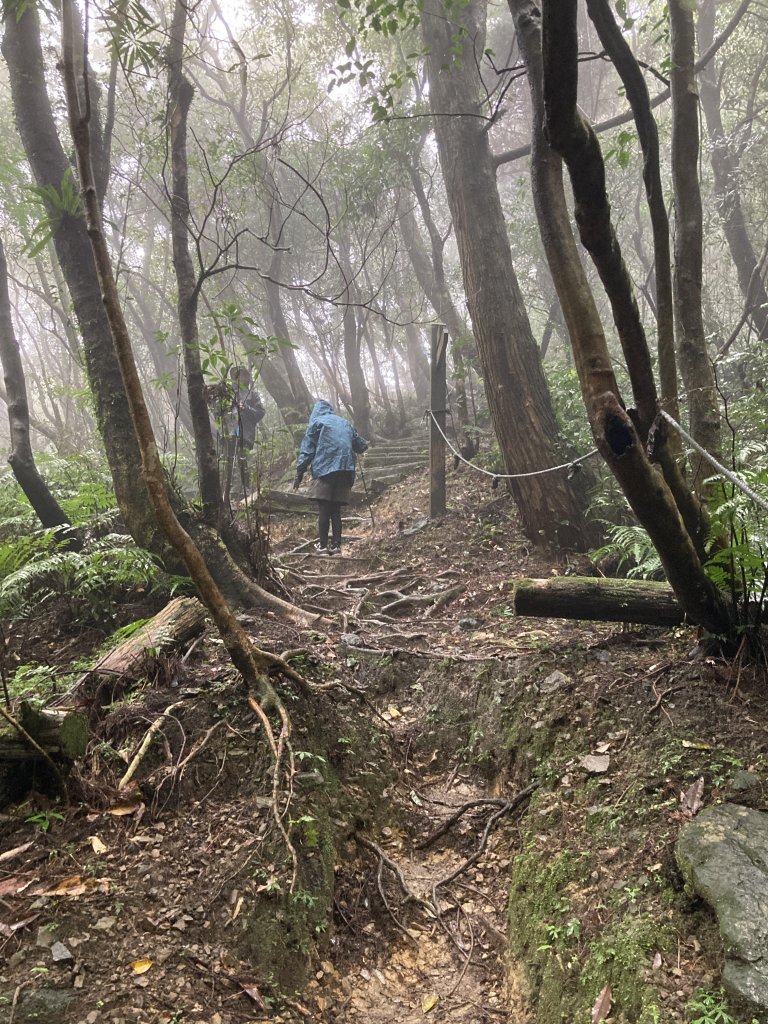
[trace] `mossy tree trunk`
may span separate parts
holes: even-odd
[[[515,271],[495,175],[495,166],[489,143],[488,118],[483,116],[483,84],[479,73],[485,48],[486,0],[472,0],[460,8],[435,0],[428,0],[422,18],[430,101],[442,173],[454,226],[473,331],[483,369],[485,388],[494,428],[508,473],[523,474],[553,466],[564,460],[558,452],[559,430]],[[510,482],[526,534],[536,543],[553,543],[564,548],[585,548],[591,541],[586,515],[586,495],[578,478],[568,482],[563,472],[522,478]]]

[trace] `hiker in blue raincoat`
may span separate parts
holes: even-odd
[[[347,420],[335,414],[329,402],[320,399],[314,406],[299,452],[293,489],[298,489],[307,470],[310,466],[313,479],[308,496],[319,503],[318,540],[315,547],[318,554],[331,555],[340,553],[342,528],[341,507],[349,501],[355,477],[356,457],[367,450],[368,444]],[[329,544],[329,527],[332,538]]]

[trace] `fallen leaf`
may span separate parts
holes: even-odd
[[[612,1002],[612,994],[610,985],[606,984],[600,993],[592,1009],[592,1024],[598,1024],[606,1019],[611,1010]]]
[[[17,931],[25,927],[34,921],[39,917],[39,914],[35,914],[9,925],[0,922],[0,935],[10,938]]]
[[[108,848],[99,837],[94,835],[88,837],[88,841],[90,842],[93,852],[97,854],[102,854],[107,852]]]
[[[0,896],[13,895],[20,893],[32,883],[33,879],[24,878],[19,876],[13,876],[0,881]]]
[[[267,1013],[267,1007],[256,984],[240,982],[241,990],[247,995],[258,1005],[261,1010]]]
[[[411,790],[409,794],[410,799],[415,805],[420,807],[423,806],[423,801],[414,790]]]
[[[597,744],[595,749],[598,754],[605,754],[610,750],[612,745],[610,741],[605,741]]]
[[[401,713],[394,705],[390,705],[387,710],[392,719],[396,719],[401,717]]]
[[[132,815],[144,807],[141,801],[135,801],[130,803],[115,804],[107,810],[107,813],[114,816],[125,816]]]
[[[86,883],[81,876],[76,875],[64,878],[51,888],[46,889],[39,894],[48,897],[59,896],[78,896],[83,894],[87,891],[87,887]]]
[[[438,1003],[440,999],[439,995],[433,993],[423,997],[422,1002],[422,1010],[425,1014],[431,1011]]]
[[[135,975],[144,975],[153,965],[153,961],[150,959],[142,958],[130,962],[128,966],[129,966]]]
[[[22,845],[6,851],[0,855],[0,864],[5,863],[27,851],[33,844],[33,840]]]
[[[681,745],[685,748],[690,749],[694,749],[706,751],[711,751],[713,747],[709,744],[701,741],[693,741],[683,740]]]
[[[681,801],[683,813],[693,818],[704,805],[703,797],[704,785],[704,777],[700,776],[685,792],[681,794]]]
[[[593,755],[589,754],[582,757],[579,762],[579,765],[591,774],[602,774],[608,771],[610,764],[610,757],[606,754]]]

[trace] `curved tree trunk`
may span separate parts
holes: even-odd
[[[141,546],[154,550],[162,549],[164,545],[149,506],[147,494],[141,473],[141,461],[123,391],[120,371],[112,347],[108,324],[97,281],[94,260],[83,217],[79,212],[62,213],[49,206],[55,251],[63,272],[82,335],[86,370],[94,397],[97,424],[103,438],[120,511],[128,530]],[[72,170],[60,142],[46,88],[38,16],[34,7],[27,7],[21,15],[6,18],[2,50],[8,65],[15,118],[37,186],[59,191]]]
[[[174,550],[170,548],[153,512],[142,468],[142,461],[101,292],[94,254],[81,210],[65,213],[49,208],[55,248],[81,330],[88,378],[94,397],[98,427],[104,443],[118,504],[128,531],[139,546],[149,549],[177,571],[185,571]],[[2,50],[8,64],[16,120],[37,185],[59,189],[71,170],[56,129],[46,88],[38,17],[31,6],[19,16],[6,19]],[[217,533],[184,510],[185,523],[203,550],[213,575],[230,600],[249,605],[264,605],[304,623],[311,617],[259,587],[236,566]]]
[[[488,405],[508,473],[535,472],[564,461],[556,451],[559,433],[536,344],[534,340],[515,273],[497,186],[485,119],[480,116],[481,83],[478,72],[485,45],[485,0],[472,0],[460,10],[446,7],[438,0],[428,0],[422,19],[434,128],[462,266],[465,291],[484,374]],[[562,472],[511,481],[525,533],[535,542],[553,542],[564,548],[583,548],[589,545],[586,528],[586,500],[577,479],[573,488]]]
[[[653,235],[655,286],[654,292],[658,341],[657,345],[659,372],[661,405],[674,419],[679,419],[679,409],[674,327],[674,311],[669,224],[662,186],[659,156],[658,132],[644,75],[618,25],[607,0],[588,0],[588,10],[602,43],[622,81],[632,109],[644,157],[643,176]],[[682,450],[678,438],[674,448],[678,455]]]
[[[31,445],[28,401],[24,372],[18,342],[14,331],[8,287],[7,265],[3,244],[0,238],[0,362],[2,366],[6,393],[11,444],[11,453],[8,461],[19,484],[44,527],[51,528],[70,525],[67,517],[36,468]]]
[[[540,15],[532,0],[509,0],[527,65],[534,109],[532,159],[534,198],[547,256],[569,330],[584,401],[598,447],[660,555],[668,579],[685,613],[715,632],[731,633],[733,623],[724,599],[706,575],[694,543],[682,519],[671,491],[649,460],[634,423],[623,407],[613,371],[602,323],[573,239],[562,179],[562,165],[556,149],[564,155],[577,197],[586,189],[601,157],[597,138],[577,110],[578,61],[577,2],[545,2],[543,9],[543,54]],[[553,148],[544,140],[544,124]]]

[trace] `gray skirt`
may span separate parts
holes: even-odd
[[[307,493],[308,498],[320,501],[329,501],[341,504],[349,504],[354,478],[354,473],[350,471],[337,471],[330,474],[313,479]]]

